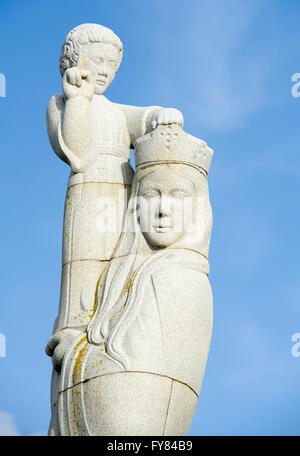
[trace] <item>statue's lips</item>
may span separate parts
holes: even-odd
[[[106,81],[106,79],[96,79],[96,82],[101,85],[105,85]]]
[[[155,226],[153,227],[156,232],[160,232],[162,233],[170,231],[173,228],[170,226]]]

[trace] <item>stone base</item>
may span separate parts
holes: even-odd
[[[61,393],[59,403],[66,405],[60,408],[59,413],[64,423],[68,422],[70,435],[118,436],[165,436],[170,435],[183,436],[187,433],[195,411],[198,398],[195,392],[188,386],[168,377],[142,372],[121,372],[103,375],[79,384]],[[57,417],[53,419],[49,434],[58,435]]]

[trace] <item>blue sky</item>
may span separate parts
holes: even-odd
[[[39,435],[47,432],[50,415],[49,395],[52,361],[43,353],[58,307],[60,280],[63,209],[69,169],[52,152],[46,133],[45,114],[48,101],[53,94],[61,92],[61,79],[58,69],[58,59],[65,36],[74,26],[86,22],[95,22],[112,28],[124,43],[124,57],[116,79],[106,94],[113,101],[140,106],[153,105],[176,107],[184,113],[186,131],[205,140],[215,151],[209,177],[214,223],[210,254],[211,273],[210,278],[214,295],[214,328],[207,368],[197,410],[189,435],[299,435],[300,407],[300,359],[291,355],[292,335],[300,332],[300,260],[298,199],[300,176],[300,99],[292,96],[292,75],[300,72],[300,3],[296,0],[190,0],[184,3],[178,0],[110,0],[71,1],[45,0],[2,0],[0,7],[0,72],[6,76],[6,97],[0,98],[0,140],[3,165],[1,203],[3,214],[0,230],[2,242],[0,332],[6,336],[6,357],[0,357],[0,434]]]

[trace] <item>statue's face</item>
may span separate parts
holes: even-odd
[[[120,58],[119,53],[116,47],[110,44],[100,43],[91,43],[83,46],[80,52],[80,56],[78,66],[86,67],[90,71],[94,81],[95,94],[101,95],[106,90],[113,80],[119,65],[119,60]]]
[[[178,165],[157,165],[157,169],[142,179],[139,187],[138,196],[138,220],[142,231],[146,239],[153,247],[164,248],[169,246],[179,240],[185,232],[188,221],[186,218],[191,218],[191,211],[193,196],[195,196],[195,191],[193,183],[187,178],[171,170]]]

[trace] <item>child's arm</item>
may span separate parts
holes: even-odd
[[[163,108],[158,106],[142,107],[138,107],[127,105],[118,104],[114,103],[118,109],[119,109],[124,113],[127,120],[127,125],[131,141],[131,146],[134,147],[136,139],[153,130],[158,124],[170,124],[175,123],[183,127],[183,117],[181,112],[173,108]]]

